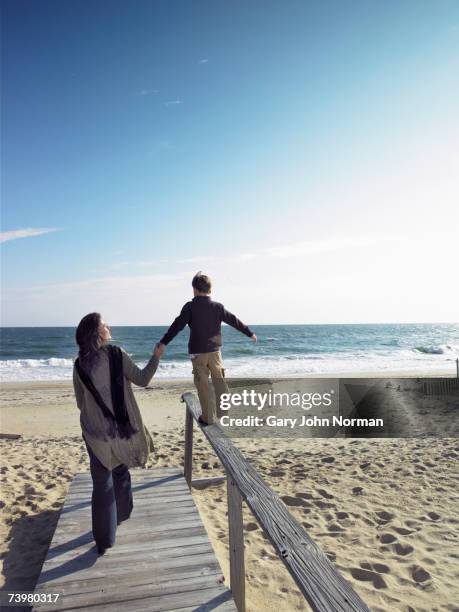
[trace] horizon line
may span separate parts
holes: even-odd
[[[259,324],[253,323],[248,324],[250,327],[297,326],[333,326],[340,325],[345,326],[360,325],[364,326],[379,325],[459,325],[459,321],[437,321],[407,322],[394,321],[390,322],[334,323],[263,323]],[[73,325],[0,325],[0,329],[28,329],[39,328],[46,329],[69,328],[75,328],[78,324]],[[169,327],[171,323],[166,324],[124,324],[110,325],[110,328],[131,327]]]

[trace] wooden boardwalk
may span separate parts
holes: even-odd
[[[97,555],[91,531],[91,498],[92,484],[90,474],[78,474],[72,482],[37,584],[35,593],[60,593],[57,602],[35,604],[34,610],[87,610],[108,611],[131,610],[144,612],[181,610],[235,612],[236,608],[230,592],[224,584],[221,570],[183,475],[176,469],[158,468],[151,470],[131,470],[134,499],[134,509],[130,519],[118,527],[116,545],[102,556]]]

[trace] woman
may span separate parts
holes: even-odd
[[[144,387],[148,385],[157,368],[163,349],[157,345],[152,356],[144,369],[139,369],[125,351],[108,343],[111,338],[110,329],[99,313],[90,313],[81,320],[76,331],[76,341],[79,347],[79,355],[75,362],[73,373],[74,390],[79,411],[82,433],[90,459],[90,469],[93,482],[92,505],[92,530],[99,554],[104,554],[106,550],[114,545],[117,525],[130,517],[133,505],[129,468],[139,466],[144,467],[153,448],[153,440],[145,427],[130,382]]]

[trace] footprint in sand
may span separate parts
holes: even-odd
[[[426,515],[433,521],[438,521],[441,519],[441,515],[440,515],[435,512],[430,512]]]
[[[404,528],[398,527],[393,527],[394,531],[401,535],[405,536],[414,533],[414,532],[415,531]]]
[[[320,460],[324,463],[331,463],[335,462],[335,458],[331,456],[326,456],[328,457],[324,457]]]
[[[401,543],[395,543],[394,548],[395,552],[400,556],[406,556],[412,553],[414,550],[413,546],[409,545],[405,545]]]
[[[307,499],[313,499],[313,494],[305,492],[300,492],[295,494],[296,497]]]
[[[333,495],[329,493],[324,489],[318,489],[317,492],[325,498],[328,499],[333,499],[334,497]]]
[[[291,461],[287,459],[282,459],[278,461],[279,466],[280,465],[287,464],[292,464],[292,461]]]
[[[289,496],[282,496],[281,498],[287,506],[300,506],[304,507],[308,504],[301,498]]]
[[[336,515],[339,520],[343,520],[349,518],[349,514],[346,512],[337,512]]]
[[[351,568],[350,571],[354,579],[361,581],[372,582],[374,588],[379,589],[386,588],[387,586],[382,576],[376,572],[360,568]]]
[[[394,517],[394,514],[391,513],[386,511],[378,511],[380,512],[376,512],[376,515],[380,521],[381,522],[387,523],[391,521]]]
[[[262,548],[260,552],[261,558],[264,560],[277,560],[278,557]],[[263,578],[263,574],[261,574],[260,577]]]
[[[254,531],[259,529],[258,525],[256,523],[250,522],[252,523],[247,523],[245,526],[246,531]]]
[[[381,534],[379,539],[382,544],[389,544],[395,542],[397,538],[393,535],[389,533],[383,533],[385,534]]]
[[[413,566],[409,569],[411,569],[411,575],[414,581],[417,583],[425,582],[431,578],[431,575],[425,569],[420,566]]]
[[[334,508],[334,504],[320,500],[316,500],[313,502],[318,508],[323,509],[330,508]]]

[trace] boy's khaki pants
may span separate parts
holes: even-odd
[[[224,370],[220,351],[198,354],[191,359],[193,369],[194,381],[198,394],[202,410],[202,418],[211,425],[220,414],[220,397],[222,393],[228,393],[229,389],[224,378]],[[216,407],[216,414],[213,404],[209,400],[209,372],[215,389]]]

